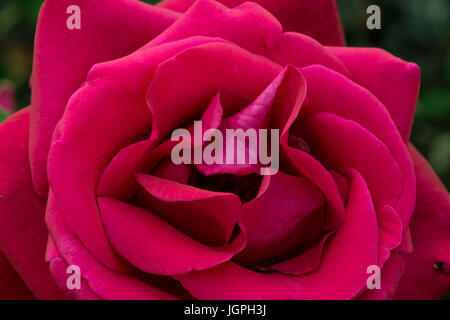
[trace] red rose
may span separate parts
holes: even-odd
[[[419,68],[378,49],[345,47],[334,1],[264,0],[243,3],[237,0],[163,1],[158,7],[131,0],[47,0],[40,11],[36,37],[31,106],[13,115],[0,126],[0,291],[2,298],[26,298],[55,299],[67,296],[82,299],[343,299],[438,298],[450,288],[450,196],[426,162],[408,142],[420,81]],[[169,137],[175,129],[190,127],[198,119],[209,129],[279,130],[279,166],[276,174],[261,176],[257,165],[174,164],[170,156],[175,144]],[[370,271],[381,268],[381,289],[370,290]],[[67,270],[80,273],[80,286],[69,287]],[[255,149],[245,145],[238,153],[251,154]],[[67,20],[71,11],[80,15],[75,23]]]

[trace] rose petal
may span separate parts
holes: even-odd
[[[161,219],[146,210],[116,200],[105,198],[99,198],[99,204],[106,230],[115,248],[129,261],[144,271],[155,274],[164,275],[171,275],[185,273],[194,270],[202,270],[230,260],[234,254],[242,249],[245,241],[244,237],[240,236],[228,246],[222,247],[209,247],[188,237]]]
[[[258,168],[262,165],[258,161],[259,141],[258,130],[256,135],[257,141],[254,146],[245,140],[239,139],[235,139],[234,146],[234,164],[227,163],[228,141],[226,137],[226,130],[231,129],[236,130],[240,129],[246,132],[250,129],[254,130],[265,129],[277,129],[282,131],[281,135],[288,131],[290,126],[296,117],[299,111],[306,93],[306,87],[304,79],[298,71],[292,66],[287,66],[264,90],[250,105],[236,113],[224,119],[219,128],[224,138],[225,148],[223,151],[223,164],[196,164],[197,169],[205,175],[222,174],[226,174],[245,175],[258,172]],[[238,158],[245,154],[245,164],[240,164]],[[251,164],[249,160],[253,158],[257,164]]]
[[[314,243],[323,227],[324,219],[323,205],[324,201],[322,194],[315,186],[305,179],[278,172],[272,176],[265,176],[258,197],[244,204],[239,220],[242,227],[247,236],[247,244],[245,248],[238,256],[239,262],[248,263],[262,262],[269,259],[278,258],[297,253],[306,250]]]
[[[310,65],[319,64],[350,77],[350,73],[343,63],[330,52],[327,48],[323,46],[316,40],[304,34],[290,32],[286,32],[281,35],[275,45],[267,50],[265,54],[267,57],[283,66],[291,64],[299,68],[308,66]]]
[[[140,174],[136,176],[137,182],[141,185],[144,190],[139,190],[138,197],[145,207],[184,232],[201,241],[213,245],[223,245],[227,243],[231,236],[236,224],[241,207],[241,203],[239,199],[235,194],[209,191],[178,183],[170,180],[164,179],[149,175]],[[214,206],[215,210],[211,210]]]
[[[11,265],[37,299],[57,299],[63,297],[62,293],[53,282],[44,259],[47,237],[47,232],[44,221],[45,202],[38,198],[33,189],[28,158],[29,116],[29,107],[14,114],[0,125],[0,150],[2,150],[0,161],[0,250],[6,257]]]
[[[364,88],[351,81],[342,75],[321,66],[310,66],[310,67],[300,69],[304,75],[308,85],[308,103],[303,106],[299,120],[313,113],[320,112],[329,112],[338,115],[339,117],[354,121],[366,129],[372,134],[382,141],[395,159],[401,171],[403,177],[396,182],[402,184],[401,193],[394,206],[395,211],[398,213],[405,227],[407,226],[411,217],[413,211],[415,198],[415,179],[412,161],[404,143],[385,107],[381,104],[379,100]]]
[[[354,168],[363,175],[371,191],[375,206],[379,212],[387,205],[394,206],[402,189],[402,177],[401,172],[394,158],[385,145],[369,132],[353,121],[346,120],[328,113],[320,113],[311,116],[303,121],[305,135],[303,137],[309,144],[314,146],[312,153],[325,165],[329,168],[336,169]]]
[[[334,230],[341,225],[345,218],[344,202],[340,195],[337,185],[329,171],[316,159],[308,153],[297,149],[287,145],[287,142],[281,141],[281,147],[284,171],[285,170],[295,175],[300,175],[305,177],[321,190],[327,201],[327,206],[326,219],[324,227],[324,231]]]
[[[219,37],[228,40],[245,49],[255,53],[260,54],[264,52],[266,48],[274,45],[281,33],[282,28],[279,22],[268,12],[265,9],[253,2],[247,2],[235,8],[231,9],[213,0],[198,0],[192,6],[180,19],[146,46],[153,46],[197,35],[215,37]]]
[[[327,45],[345,45],[345,40],[336,5],[334,0],[316,0],[312,1],[304,0],[279,0],[275,1],[269,0],[256,0],[254,1],[268,10],[277,17],[282,24],[285,31],[292,31],[306,34]],[[164,0],[157,5],[159,6],[180,12],[186,11],[194,2],[194,0]],[[232,8],[244,2],[246,0],[220,0],[218,1]]]
[[[317,270],[320,264],[326,242],[330,236],[334,235],[334,232],[329,232],[322,236],[319,240],[316,245],[304,252],[295,257],[281,262],[271,266],[271,269],[276,270],[282,273],[296,276],[311,272]]]
[[[344,48],[338,47],[328,49],[341,60],[349,70],[351,74],[351,79],[366,88],[377,97],[385,105],[402,136],[405,142],[408,142],[410,133],[420,87],[420,69],[416,64],[406,62],[392,55],[381,49],[375,48]]]
[[[106,237],[97,207],[95,189],[103,171],[114,157],[121,149],[151,134],[152,118],[145,101],[145,93],[152,78],[157,65],[177,53],[189,47],[218,40],[196,37],[146,50],[142,50],[121,59],[96,65],[89,73],[88,80],[71,98],[59,126],[55,131],[55,138],[48,158],[48,176],[51,187],[68,224],[90,251],[107,266],[114,270],[124,269],[123,261],[112,249]]]
[[[405,265],[404,257],[400,255],[396,254],[390,257],[383,266],[381,270],[381,285],[380,283],[381,288],[379,289],[366,290],[358,299],[363,300],[388,300],[392,299],[395,293],[398,286],[400,280],[403,274]]]
[[[405,273],[401,280],[395,296],[396,299],[440,299],[450,288],[450,204],[450,195],[444,186],[427,162],[411,144],[409,150],[414,160],[417,182],[417,199],[416,208],[410,226],[412,239],[414,246],[412,254],[405,255]]]

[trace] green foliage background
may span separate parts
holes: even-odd
[[[418,64],[422,71],[422,86],[412,134],[412,141],[425,156],[449,189],[450,182],[450,1],[446,0],[337,0],[349,46],[361,46],[380,47],[404,59]],[[0,0],[0,82],[7,79],[16,87],[17,103],[21,109],[30,104],[30,93],[28,82],[31,71],[34,33],[38,12],[43,0]],[[382,30],[367,30],[366,25],[366,8],[372,4],[380,5],[382,15]],[[0,112],[0,122],[7,116]],[[159,0],[147,0],[148,3],[155,3]]]

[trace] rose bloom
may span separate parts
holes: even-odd
[[[408,140],[419,90],[420,68],[379,49],[346,47],[336,7],[333,0],[258,0],[246,3],[240,0],[167,0],[154,7],[134,0],[46,0],[39,15],[35,46],[31,106],[14,114],[0,126],[0,294],[1,298],[84,299],[438,299],[450,288],[450,199],[448,191]],[[176,128],[191,128],[194,120],[202,120],[204,129],[279,129],[280,165],[278,174],[261,176],[257,165],[175,165],[169,156],[175,143],[169,137]],[[67,28],[67,8],[74,4],[80,6],[80,29]],[[371,265],[380,267],[381,288],[368,289],[370,283]],[[67,282],[74,265],[80,269],[80,286],[73,288]]]

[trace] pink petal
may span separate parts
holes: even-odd
[[[272,176],[265,176],[258,197],[244,204],[240,217],[240,223],[247,236],[247,244],[245,248],[238,256],[240,262],[253,263],[295,254],[309,248],[317,239],[324,223],[324,214],[323,210],[324,200],[320,191],[306,179],[292,176],[279,172]]]
[[[115,248],[129,261],[144,271],[155,274],[164,275],[171,275],[185,273],[194,270],[202,270],[230,260],[234,254],[242,249],[245,240],[241,235],[227,247],[209,247],[188,237],[161,219],[146,210],[116,200],[105,198],[100,198],[99,203],[107,232]]]
[[[143,188],[138,194],[139,199],[148,210],[156,214],[180,230],[203,242],[213,245],[223,245],[227,243],[236,225],[241,206],[239,198],[235,194],[208,191],[183,184],[149,175],[139,174],[136,178],[138,182]],[[214,206],[215,210],[211,210]]]
[[[45,202],[38,198],[33,189],[28,159],[29,115],[29,107],[14,114],[0,125],[0,147],[1,152],[0,163],[0,250],[23,281],[37,299],[57,299],[64,296],[53,282],[44,259],[47,237],[47,230],[44,222]]]
[[[344,45],[345,40],[336,5],[334,0],[316,0],[312,1],[304,0],[279,0],[275,1],[269,0],[256,0],[254,1],[268,10],[277,17],[282,24],[285,31],[292,31],[306,34],[327,45]],[[159,6],[181,12],[186,11],[194,2],[194,0],[165,0],[158,4]],[[232,8],[244,2],[244,0],[220,0],[218,1]]]
[[[375,48],[340,48],[329,48],[329,50],[341,60],[349,70],[351,74],[351,79],[366,88],[371,92],[385,105],[403,138],[405,142],[409,140],[410,133],[419,92],[420,82],[420,69],[416,64],[406,62],[390,54],[383,50]]]
[[[450,288],[450,204],[450,196],[447,190],[427,162],[411,144],[409,150],[414,160],[417,182],[417,200],[416,207],[410,227],[414,249],[412,253],[405,255],[405,273],[401,280],[395,296],[396,299],[440,299]]]
[[[34,185],[39,195],[45,197],[48,191],[47,179],[45,170],[47,157],[53,130],[64,111],[69,98],[80,86],[86,79],[87,74],[93,65],[100,62],[118,58],[133,52],[152,39],[176,20],[179,15],[173,12],[145,4],[139,1],[132,0],[128,1],[120,0],[112,2],[107,0],[50,0],[44,2],[39,17],[36,35],[32,84],[31,137],[30,154]],[[70,15],[66,13],[70,5],[79,5],[81,12],[81,30],[70,30],[66,26],[66,22]]]

